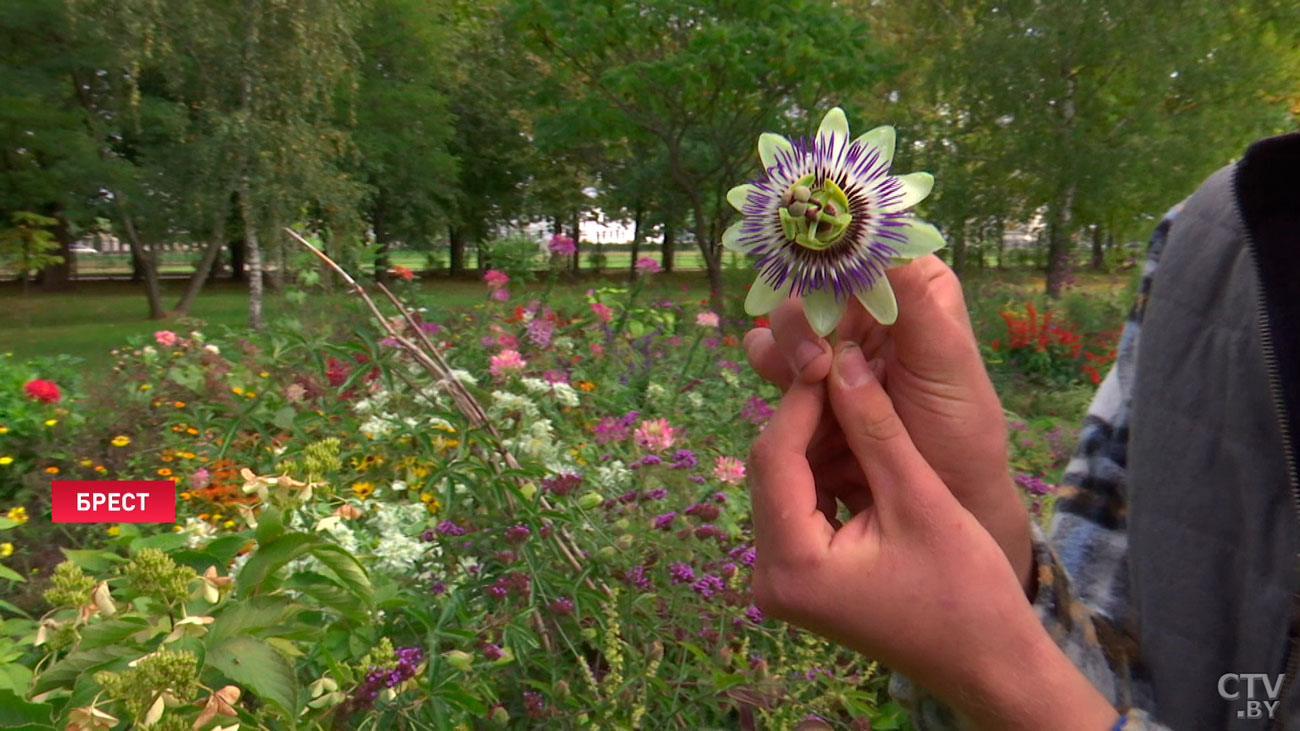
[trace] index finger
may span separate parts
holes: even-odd
[[[762,560],[801,563],[807,558],[826,549],[835,531],[818,507],[815,481],[807,456],[807,450],[825,407],[825,384],[820,382],[810,384],[796,381],[782,399],[778,409],[751,448],[749,460],[749,478],[756,549]]]

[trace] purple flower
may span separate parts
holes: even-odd
[[[704,483],[708,480],[705,477],[697,475],[693,475],[688,478],[691,482],[700,483]]]
[[[546,707],[545,701],[541,693],[531,690],[527,690],[523,692],[525,712],[532,717],[540,717],[545,713]]]
[[[712,499],[715,503],[724,504],[728,501],[726,494],[721,492],[717,492],[713,494]]]
[[[662,268],[659,263],[652,259],[647,257],[637,258],[635,264],[635,268],[638,273],[645,274],[651,274],[661,272]]]
[[[502,650],[497,644],[484,643],[481,647],[483,656],[489,661],[495,661],[500,659],[505,656]]]
[[[1041,479],[1035,476],[1021,474],[1014,478],[1015,482],[1032,495],[1039,496],[1050,494],[1056,491],[1056,487],[1045,482]]]
[[[741,410],[741,417],[752,424],[760,426],[766,423],[775,413],[774,409],[764,400],[758,396],[751,396],[748,400],[745,407]]]
[[[717,593],[722,591],[725,587],[725,583],[718,577],[708,574],[706,574],[692,585],[692,589],[705,599],[710,599]]]
[[[517,544],[525,542],[531,535],[531,530],[525,525],[521,524],[517,524],[506,529],[505,534],[505,540],[510,543]]]
[[[716,519],[720,513],[720,508],[713,504],[703,503],[696,503],[687,507],[684,511],[685,514],[695,516],[705,521],[711,521]]]
[[[695,575],[694,571],[689,565],[679,562],[669,564],[669,573],[673,584],[689,583],[695,580]]]
[[[662,459],[656,455],[652,454],[648,454],[640,459],[630,464],[629,467],[634,468],[645,466],[654,466],[662,463]]]
[[[563,496],[568,494],[577,488],[582,485],[583,477],[580,473],[563,472],[549,478],[543,479],[541,484],[543,488],[559,496]]]
[[[425,333],[431,335],[438,334],[442,329],[439,324],[432,322],[422,322],[419,326],[420,330]]]
[[[441,595],[445,593],[447,588],[445,583],[439,580],[432,583],[430,590],[434,595]]]
[[[567,616],[572,614],[575,608],[572,600],[566,597],[560,597],[548,604],[548,609],[554,614],[560,616]]]
[[[556,384],[558,383],[569,384],[569,375],[563,370],[552,369],[546,371],[542,374],[542,378],[549,383]]]
[[[436,529],[439,533],[450,536],[461,536],[466,533],[465,529],[454,522],[450,520],[444,520],[437,525]]]
[[[763,612],[757,607],[752,605],[745,610],[745,617],[755,624],[760,624],[764,619]]]
[[[605,417],[592,428],[595,435],[597,443],[603,443],[607,441],[620,441],[624,439],[628,436],[630,425],[621,420],[610,417]]]
[[[646,500],[656,500],[665,498],[667,495],[667,490],[661,487],[659,488],[655,488],[648,491],[643,494],[643,498]]]
[[[576,242],[572,238],[567,236],[562,233],[555,233],[548,242],[548,247],[551,253],[560,256],[565,256],[574,254],[577,250]]]
[[[695,466],[699,463],[694,452],[688,449],[681,449],[674,452],[672,467],[677,469],[690,468]]]
[[[526,327],[527,334],[531,342],[538,347],[544,349],[549,347],[554,330],[554,324],[550,320],[541,318],[535,318]]]
[[[426,542],[433,542],[436,537],[435,531],[432,529],[427,529],[421,533],[421,539]]]
[[[726,532],[717,526],[710,524],[704,524],[695,529],[695,537],[702,540],[713,538],[719,540],[724,540],[728,537]]]
[[[655,530],[665,531],[669,530],[677,515],[677,511],[671,511],[655,517],[652,524]]]
[[[646,574],[645,566],[639,564],[634,566],[625,572],[623,578],[625,582],[638,588],[644,591],[648,591],[652,589],[652,582]]]
[[[491,597],[498,599],[503,599],[507,596],[509,591],[507,587],[499,581],[488,587],[486,591]]]

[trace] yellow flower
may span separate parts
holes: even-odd
[[[429,513],[434,514],[438,513],[441,507],[441,503],[436,498],[429,501],[426,506]]]
[[[116,537],[120,534],[120,525],[112,525],[107,530],[108,535]]]
[[[225,520],[222,525],[228,529],[235,527],[236,523],[232,520]]]
[[[52,427],[58,424],[58,419],[49,419],[44,421],[44,425],[48,427]]]
[[[9,520],[19,524],[25,523],[29,519],[25,507],[21,506],[16,506],[7,511],[6,516]]]
[[[359,482],[353,484],[351,489],[358,498],[364,500],[368,498],[374,491],[375,487],[373,483],[369,482]]]
[[[6,558],[10,556],[14,553],[14,545],[10,542],[0,543],[0,558]]]
[[[83,459],[79,461],[79,465],[85,467],[91,467],[93,464],[92,460],[87,459]]]
[[[159,460],[166,462],[174,461],[175,457],[171,455],[162,455]]]
[[[576,384],[579,389],[583,391],[594,391],[596,388],[596,383],[589,381],[584,380],[576,382]]]
[[[180,456],[185,459],[192,459],[196,457],[195,453],[186,451],[188,452],[180,452]]]
[[[185,408],[186,404],[184,401],[173,401],[173,406],[178,409]]]
[[[455,427],[448,425],[441,424],[437,424],[433,426],[433,428],[439,430],[450,433],[455,433],[456,431]]]
[[[231,392],[237,395],[241,395],[244,393],[244,389],[241,387],[232,387]]]
[[[152,388],[151,384],[145,383],[139,386],[138,391],[147,391]]]
[[[60,470],[57,466],[48,466],[44,471],[48,474],[55,475],[59,474]]]
[[[270,373],[266,371],[262,371],[258,374],[261,378],[265,378],[269,377]]]
[[[179,496],[182,500],[188,500],[192,499],[192,494],[187,491],[182,491]]]
[[[3,435],[8,433],[9,429],[7,426],[0,426],[0,435]]]
[[[0,458],[0,466],[6,466],[14,462],[14,458],[10,456],[4,456]]]
[[[156,471],[158,475],[165,477],[170,476],[173,472],[168,468],[160,468]]]
[[[116,447],[124,447],[130,444],[131,442],[130,438],[124,435],[118,435],[113,438],[110,443]]]
[[[193,435],[197,435],[200,431],[196,428],[190,427],[185,430],[187,434]]]
[[[250,399],[256,397],[256,393],[252,391],[249,391],[245,393],[245,397]]]
[[[107,472],[107,468],[103,465],[97,465],[93,468],[95,472],[102,474]]]

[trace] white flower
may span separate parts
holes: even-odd
[[[721,379],[728,385],[734,388],[740,386],[740,376],[728,368],[723,368],[720,372]]]
[[[390,484],[390,489],[396,492],[403,492],[408,489],[408,485],[405,481],[399,480],[395,480]]]
[[[204,351],[214,354],[220,354],[220,350],[219,347],[213,344],[209,344],[204,346]]]
[[[705,406],[705,398],[697,391],[693,390],[687,393],[687,401],[692,410],[701,411]]]
[[[633,474],[621,460],[613,460],[597,468],[594,480],[599,487],[608,490],[622,490],[631,482]]]
[[[574,408],[580,405],[579,395],[576,389],[565,383],[556,383],[553,387],[553,393],[557,401],[563,406]]]

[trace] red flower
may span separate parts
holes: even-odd
[[[761,328],[766,327],[770,327],[770,321],[768,317],[764,316],[759,316],[754,319],[754,325]]]
[[[28,397],[41,402],[50,404],[59,402],[61,398],[60,391],[56,384],[51,381],[42,379],[32,379],[24,385],[24,391]]]
[[[414,271],[406,267],[398,265],[394,265],[388,272],[401,279],[409,281],[414,279],[415,275]]]

